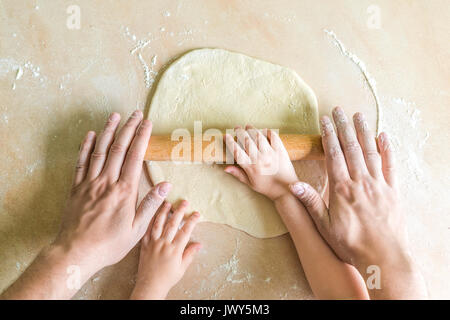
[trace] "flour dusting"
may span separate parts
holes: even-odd
[[[424,171],[427,166],[422,155],[424,146],[429,138],[429,133],[422,130],[420,112],[415,103],[402,98],[387,98],[385,112],[382,120],[385,126],[385,130],[389,135],[396,156],[396,160],[399,170],[399,175],[405,183],[401,186],[404,193],[416,192],[420,184],[421,194],[423,194],[423,189],[429,186],[427,179],[428,175]]]
[[[218,266],[217,269],[211,274],[214,275],[220,273],[225,272],[227,275],[225,280],[232,284],[237,284],[245,282],[249,282],[253,277],[253,275],[245,271],[239,270],[239,261],[238,254],[240,247],[240,240],[236,238],[236,244],[235,249],[232,256],[227,262],[223,264]]]
[[[358,67],[364,78],[374,98],[376,106],[377,111],[376,130],[377,135],[382,131],[381,126],[382,110],[380,100],[377,91],[376,82],[374,78],[370,75],[364,62],[358,58],[355,54],[347,50],[343,43],[339,40],[334,32],[326,29],[323,31],[328,34],[332,39],[334,43],[339,49],[343,55],[347,57]]]
[[[14,90],[17,88],[17,82],[23,78],[26,72],[42,84],[40,85],[44,87],[47,81],[47,77],[41,74],[41,67],[34,65],[30,60],[22,64],[11,58],[4,58],[0,60],[0,78],[6,77],[9,73],[14,72],[13,81],[11,85],[11,89]]]
[[[124,34],[127,38],[133,42],[134,46],[130,51],[130,55],[136,55],[143,69],[144,73],[144,81],[146,88],[150,89],[154,82],[157,75],[155,68],[157,60],[157,55],[153,55],[150,63],[147,63],[142,54],[143,53],[143,49],[150,45],[151,42],[160,38],[156,37],[149,33],[149,39],[138,39],[136,35],[131,33],[128,27],[122,27]]]
[[[404,192],[412,192],[417,189],[419,182],[422,187],[427,185],[425,179],[427,175],[422,171],[427,167],[422,155],[424,146],[429,136],[428,132],[424,133],[421,129],[420,111],[414,103],[403,98],[386,98],[384,102],[385,106],[382,113],[380,98],[377,91],[375,79],[370,75],[364,62],[358,58],[355,54],[347,50],[343,43],[339,40],[334,32],[329,30],[324,30],[332,39],[343,55],[349,58],[360,70],[375,100],[377,109],[377,123],[376,128],[377,136],[381,131],[381,126],[389,134],[396,156],[399,169],[399,174],[404,182],[403,188],[405,188]]]
[[[154,55],[149,66],[142,56],[141,52],[138,53],[138,58],[144,70],[144,80],[146,87],[147,88],[151,88],[157,74],[157,73],[154,69],[156,64],[156,60],[157,56],[156,55]]]

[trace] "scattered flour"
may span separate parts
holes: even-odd
[[[245,282],[249,282],[254,276],[248,272],[242,271],[238,269],[239,261],[238,254],[240,247],[240,240],[236,238],[236,244],[234,252],[230,259],[226,263],[219,265],[215,271],[211,274],[213,275],[224,272],[227,274],[225,281],[226,281],[232,284],[237,284]]]
[[[214,293],[208,299],[216,299],[220,297],[220,293],[226,288],[231,285],[249,283],[254,277],[252,274],[246,271],[240,270],[239,265],[239,260],[238,255],[240,248],[240,240],[236,238],[236,245],[234,251],[232,255],[228,261],[218,266],[212,271],[208,277],[208,279],[204,279],[201,281],[200,288],[197,292],[198,293],[205,291],[210,291],[214,290]],[[220,286],[216,288],[208,286],[215,281],[211,281],[224,274],[225,274],[225,278]]]
[[[339,40],[334,32],[326,29],[323,31],[328,34],[332,39],[334,43],[339,49],[343,55],[347,57],[358,67],[364,78],[374,98],[377,110],[376,130],[377,136],[382,130],[381,126],[382,110],[380,100],[377,92],[376,83],[375,79],[370,75],[364,62],[358,58],[355,54],[347,50],[343,43]]]
[[[152,58],[150,66],[148,65],[142,56],[141,52],[138,53],[138,58],[144,70],[144,80],[146,87],[147,88],[151,88],[157,74],[157,72],[153,70],[156,64],[156,60],[157,56],[156,55]]]
[[[23,73],[23,69],[20,65],[17,70],[16,76],[15,79],[18,80],[22,77]]]
[[[413,192],[417,189],[427,187],[429,184],[426,178],[428,175],[423,172],[427,166],[423,158],[423,148],[429,136],[428,132],[424,133],[421,127],[420,111],[414,102],[411,102],[403,98],[383,98],[384,106],[383,111],[381,107],[381,99],[377,91],[375,79],[370,75],[364,62],[359,59],[356,55],[346,49],[343,43],[339,40],[334,32],[329,30],[324,30],[332,39],[343,55],[349,58],[360,70],[375,100],[377,109],[377,134],[380,134],[381,128],[389,134],[396,156],[399,169],[399,175],[404,183],[402,185],[403,193],[408,193]]]
[[[198,31],[191,29],[187,28],[179,32],[173,32],[173,31],[166,33],[166,29],[163,25],[159,28],[160,34],[158,35],[154,35],[149,32],[147,38],[140,39],[134,34],[130,31],[129,27],[122,26],[122,31],[124,36],[133,43],[133,47],[129,50],[131,55],[136,55],[144,71],[144,81],[146,88],[151,88],[152,85],[158,73],[155,70],[156,63],[156,59],[157,55],[154,55],[150,64],[146,62],[143,56],[143,50],[148,47],[154,42],[162,39],[168,36],[173,37],[178,37],[183,38],[176,44],[179,46],[183,45],[185,42],[194,40],[194,34]],[[164,15],[170,16],[170,13],[167,15],[167,13]]]
[[[39,66],[34,65],[31,61],[28,61],[23,64],[18,63],[15,59],[11,58],[4,58],[0,60],[0,78],[6,77],[10,72],[15,72],[14,80],[11,86],[12,90],[15,90],[17,86],[17,81],[23,78],[26,71],[34,78],[40,82],[42,87],[46,84],[47,78],[41,74],[41,70]]]
[[[421,194],[423,194],[423,188],[429,186],[428,175],[424,171],[428,167],[423,158],[423,148],[430,135],[422,129],[420,112],[415,103],[402,98],[387,98],[385,104],[385,114],[382,119],[385,126],[385,131],[389,134],[396,157],[399,169],[399,174],[404,182],[402,186],[404,193],[408,193],[413,192],[418,189],[422,189]]]
[[[150,89],[154,82],[157,75],[155,68],[157,60],[157,55],[153,56],[150,64],[147,63],[142,55],[143,49],[147,47],[153,41],[159,39],[159,37],[151,37],[148,39],[138,39],[136,35],[131,33],[128,27],[122,27],[125,36],[133,42],[134,46],[130,51],[130,55],[136,55],[143,69],[144,73],[144,81],[146,88]],[[151,33],[148,34],[151,36]]]
[[[0,78],[2,78],[6,76],[9,73],[13,71],[17,71],[19,69],[20,65],[15,59],[9,58],[4,58],[0,59]]]

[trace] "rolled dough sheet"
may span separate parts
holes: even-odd
[[[173,63],[162,75],[152,98],[148,118],[154,122],[153,134],[171,134],[174,129],[185,128],[193,132],[194,128],[194,121],[201,120],[203,131],[211,128],[223,130],[250,124],[258,128],[268,128],[279,129],[281,133],[319,134],[317,100],[312,90],[293,70],[249,57],[245,55],[220,49],[198,49],[187,53]],[[278,236],[288,232],[270,200],[252,190],[223,171],[225,165],[160,162],[147,162],[151,179],[155,184],[165,180],[170,182],[174,185],[168,201],[188,200],[191,209],[200,212],[204,221],[226,224],[259,238],[266,238]],[[300,179],[309,183],[323,193],[326,185],[325,164],[321,161],[296,161],[294,165]]]

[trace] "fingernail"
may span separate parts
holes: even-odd
[[[305,191],[305,189],[302,183],[298,182],[292,185],[291,184],[291,189],[294,194],[298,196],[301,196]]]
[[[343,109],[339,107],[336,107],[333,111],[334,118],[337,126],[339,126],[345,124],[347,121],[345,114],[343,111]]]
[[[193,215],[195,218],[199,218],[200,217],[200,213],[196,212],[194,212]]]
[[[328,132],[332,132],[333,128],[331,124],[330,119],[327,117],[325,116],[320,119],[321,128],[321,132],[322,136],[325,136]]]
[[[357,113],[354,115],[354,119],[356,124],[360,130],[364,132],[365,131],[368,129],[368,125],[363,114],[361,113]]]
[[[137,117],[141,115],[141,111],[139,110],[137,110],[133,112],[132,117]]]
[[[150,120],[146,119],[144,121],[143,119],[142,125],[149,126],[152,124]]]
[[[158,187],[158,194],[162,197],[166,197],[170,191],[171,189],[171,184],[169,183],[164,183]]]
[[[387,134],[383,132],[379,137],[383,150],[385,151],[389,150],[391,146],[387,137]]]
[[[119,114],[114,112],[114,113],[111,114],[109,118],[111,121],[115,121],[119,119]]]

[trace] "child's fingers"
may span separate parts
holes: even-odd
[[[154,225],[156,219],[160,212],[165,209],[165,206],[172,207],[170,206],[172,205],[165,200],[163,202],[151,219],[148,225],[148,226],[147,230],[144,236],[149,238]]]
[[[252,126],[248,125],[247,127],[247,131],[257,145],[259,151],[263,153],[271,149],[270,145],[267,139],[267,131],[265,131],[265,134],[261,131],[257,129]]]
[[[257,158],[258,150],[257,146],[253,140],[249,135],[247,131],[242,128],[242,127],[239,126],[235,128],[235,130],[237,143],[245,152],[247,156],[250,160],[250,164],[255,162]]]
[[[231,166],[227,166],[224,170],[225,172],[230,174],[243,183],[248,185],[249,184],[249,180],[247,175],[244,170],[236,166],[230,165]]]
[[[186,248],[183,253],[182,262],[183,265],[185,270],[187,269],[192,262],[194,258],[196,253],[200,250],[202,246],[201,243],[195,242],[188,244],[188,246]]]
[[[231,135],[227,134],[225,136],[226,148],[232,153],[237,164],[244,166],[247,164],[250,164],[250,160],[248,156],[244,150],[236,142]]]
[[[258,150],[257,146],[253,140],[246,131],[243,131],[244,139],[244,149],[249,157],[251,161],[251,163],[256,163],[258,155]]]
[[[177,233],[174,239],[173,243],[177,246],[183,249],[185,248],[188,243],[192,233],[195,227],[199,221],[200,215],[198,212],[194,212],[189,218],[187,218],[183,226]]]
[[[165,224],[169,213],[171,208],[171,204],[169,202],[165,202],[160,208],[159,211],[156,216],[152,226],[151,233],[150,235],[151,239],[156,240],[160,238],[162,233],[163,228]]]
[[[186,210],[189,204],[187,201],[183,200],[167,222],[162,236],[166,241],[171,242],[174,238],[178,230],[180,224],[183,219]]]
[[[279,136],[275,131],[270,129],[269,131],[268,129],[268,137],[270,141],[270,143],[273,149],[277,151],[282,150],[280,149],[284,148],[283,142],[281,140]]]
[[[148,227],[150,221],[156,213],[161,206],[164,200],[168,194],[171,188],[171,184],[166,182],[161,182],[152,188],[142,200],[137,210],[133,224],[133,227],[136,232],[137,237],[140,239],[145,232]]]

